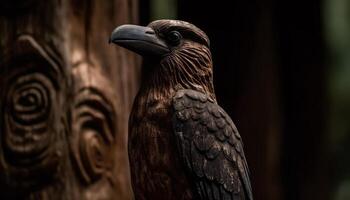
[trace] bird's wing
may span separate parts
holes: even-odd
[[[206,95],[193,90],[178,90],[173,98],[173,102],[174,114],[173,118],[174,132],[176,139],[178,149],[185,166],[192,177],[194,181],[198,196],[202,199],[211,200],[253,200],[249,176],[249,172],[243,149],[241,138],[234,124],[226,112]]]

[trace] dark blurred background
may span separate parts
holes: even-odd
[[[255,199],[279,200],[320,199],[349,200],[350,194],[350,131],[350,1],[344,0],[279,1],[275,0],[220,1],[180,0],[143,0],[139,2],[140,23],[144,25],[153,20],[163,18],[171,18],[189,21],[204,30],[210,38],[214,64],[214,80],[219,103],[230,114],[237,126],[245,142],[245,149],[251,172],[251,176]]]

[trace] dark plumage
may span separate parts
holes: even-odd
[[[123,25],[112,32],[111,41],[144,56],[144,69],[141,87],[135,100],[129,123],[129,155],[133,187],[136,199],[184,199],[253,200],[248,172],[248,168],[244,154],[241,138],[235,126],[230,118],[221,107],[217,104],[212,81],[212,62],[209,47],[209,40],[205,33],[190,23],[174,20],[158,20],[145,27],[130,25]]]

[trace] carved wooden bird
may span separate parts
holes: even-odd
[[[133,25],[123,25],[115,29],[112,33],[110,41],[135,52],[143,56],[144,60],[142,83],[134,103],[129,123],[129,154],[132,183],[136,199],[141,200],[199,199],[214,200],[253,200],[247,164],[243,150],[242,140],[234,124],[228,115],[217,103],[214,91],[212,77],[212,62],[208,37],[202,30],[187,22],[175,20],[159,20],[151,23],[146,27]]]

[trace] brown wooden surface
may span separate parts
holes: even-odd
[[[1,109],[0,122],[0,196],[9,199],[132,199],[132,193],[130,185],[127,152],[127,123],[132,101],[137,88],[138,80],[137,58],[125,50],[108,45],[108,37],[115,26],[126,23],[135,23],[137,19],[137,0],[111,0],[105,1],[89,0],[85,1],[81,0],[67,1],[63,0],[45,1],[41,0],[21,1],[6,0],[0,3],[0,105]]]

